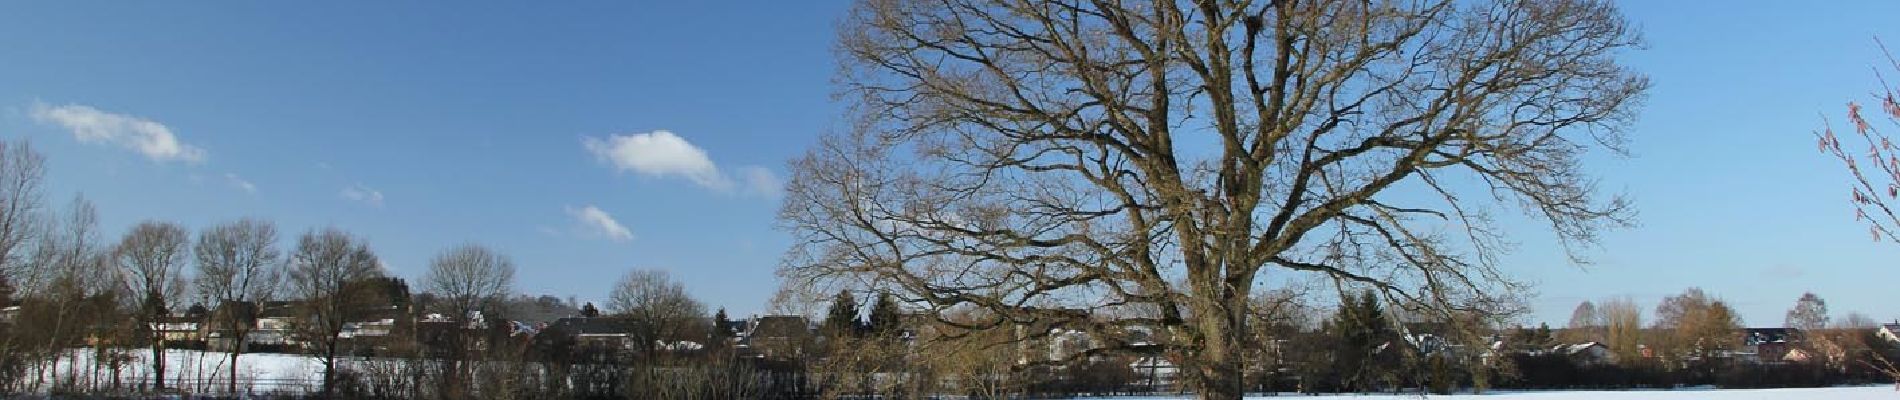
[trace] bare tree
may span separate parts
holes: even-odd
[[[46,381],[59,381],[57,365],[64,354],[63,348],[79,344],[89,328],[109,325],[104,323],[117,315],[117,295],[124,289],[98,238],[96,209],[85,198],[76,196],[66,211],[34,245],[29,265],[16,271],[21,272],[22,301],[32,303],[23,306],[21,320],[43,329],[28,340],[42,359],[54,365],[37,368],[42,372],[32,383],[36,386]]]
[[[430,263],[430,269],[425,279],[428,291],[437,297],[435,304],[453,320],[462,322],[462,327],[450,335],[452,353],[448,357],[448,375],[442,379],[444,396],[463,397],[470,386],[464,380],[472,375],[467,361],[472,351],[474,335],[469,332],[470,328],[486,328],[469,326],[477,313],[491,318],[499,308],[503,300],[511,293],[516,267],[511,259],[483,246],[468,244],[449,249],[437,255]]]
[[[44,158],[26,141],[0,142],[0,274],[18,274],[34,239],[44,233],[41,224],[44,202],[42,186],[44,177]]]
[[[659,343],[676,341],[696,337],[696,330],[703,328],[700,322],[707,314],[704,306],[687,292],[683,284],[675,281],[666,272],[657,270],[633,270],[624,275],[614,287],[609,297],[607,311],[615,316],[628,319],[633,329],[633,339],[641,341],[639,348],[648,356],[655,354]]]
[[[1617,362],[1625,366],[1636,365],[1645,358],[1639,347],[1644,341],[1642,329],[1642,311],[1633,300],[1626,297],[1602,301],[1598,308],[1605,324],[1605,339],[1610,350],[1617,358]]]
[[[376,297],[375,293],[363,293],[371,288],[363,283],[382,275],[377,257],[363,240],[335,228],[328,228],[320,231],[311,231],[301,235],[288,267],[287,289],[301,304],[302,321],[297,327],[303,339],[316,345],[316,355],[324,365],[322,396],[328,398],[334,394],[341,333],[346,323],[356,316]]]
[[[456,247],[438,254],[431,262],[429,271],[425,278],[426,289],[437,296],[437,304],[454,318],[461,319],[469,318],[473,313],[496,308],[511,293],[516,269],[514,262],[506,256],[482,246],[470,244]]]
[[[43,178],[43,158],[25,141],[13,142],[0,142],[0,283],[6,284],[5,293],[0,293],[0,307],[9,306],[14,296],[26,297],[32,293],[33,288],[24,286],[38,284],[27,276],[35,268],[34,263],[25,262],[27,250],[44,232],[38,222],[41,218],[43,197],[40,183]],[[16,332],[0,333],[0,358],[15,363],[25,360],[23,351],[26,344],[16,339],[20,334]],[[13,386],[14,367],[0,367],[0,379],[8,379],[8,383],[0,383],[0,393]]]
[[[1879,327],[1879,323],[1871,317],[1863,313],[1857,312],[1850,312],[1842,319],[1840,323],[1833,325],[1845,329],[1874,329]]]
[[[244,340],[251,330],[263,302],[270,299],[279,286],[281,275],[281,252],[277,247],[277,229],[270,222],[248,218],[216,225],[200,232],[194,250],[198,267],[196,286],[201,293],[213,301],[217,314],[212,320],[218,321],[222,331],[232,340],[228,363],[228,389],[233,396],[237,394],[239,356],[244,350]]]
[[[1496,268],[1503,237],[1491,221],[1491,206],[1518,208],[1547,224],[1567,247],[1594,244],[1598,230],[1628,222],[1626,201],[1600,199],[1579,158],[1594,147],[1620,152],[1623,131],[1649,82],[1614,58],[1638,41],[1613,4],[1597,0],[1357,2],[1079,2],[861,0],[846,18],[838,40],[842,96],[852,103],[850,131],[828,136],[796,161],[780,220],[796,239],[781,272],[790,286],[880,285],[919,305],[983,307],[1001,317],[984,323],[1066,324],[1104,334],[1121,325],[1155,326],[1178,334],[1184,370],[1204,398],[1239,398],[1248,299],[1257,282],[1315,274],[1351,286],[1376,288],[1392,303],[1440,306],[1439,313],[1492,306],[1518,286]],[[1157,312],[1140,318],[1100,321],[1079,310],[1142,303]],[[1127,349],[1128,343],[1107,338],[1079,358]]]
[[[164,354],[165,341],[158,326],[184,298],[186,287],[183,270],[189,260],[191,241],[185,228],[171,222],[146,221],[135,226],[129,231],[114,250],[114,258],[127,291],[134,303],[136,331],[145,333],[151,351],[155,388],[161,391],[165,389],[166,358]]]
[[[1806,292],[1798,299],[1794,307],[1787,312],[1786,317],[1785,327],[1809,331],[1816,331],[1830,327],[1828,309],[1825,300],[1811,292]]]
[[[1602,341],[1604,334],[1603,329],[1605,325],[1604,317],[1592,302],[1585,300],[1575,308],[1566,328],[1563,339],[1570,344],[1592,341]]]

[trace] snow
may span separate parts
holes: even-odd
[[[320,380],[322,365],[317,359],[303,355],[263,353],[249,353],[239,356],[237,374],[240,387],[248,387],[253,392],[289,391],[296,392],[308,390]],[[220,392],[229,383],[229,353],[221,352],[169,349],[165,352],[167,382],[170,387],[215,389]],[[112,374],[111,365],[100,365],[95,369],[95,353],[90,349],[73,349],[54,363],[29,367],[25,379],[31,381],[43,376],[50,378],[52,374],[96,382],[109,382]],[[130,385],[137,385],[149,379],[151,374],[150,351],[142,349],[133,349],[124,354],[131,359],[117,370],[121,381]]]
[[[1422,396],[1418,394],[1380,395],[1340,394],[1313,396],[1286,394],[1275,396],[1250,396],[1249,399],[1388,400],[1410,400],[1437,398],[1483,400],[1679,400],[1702,399],[1729,400],[1782,400],[1815,399],[1857,400],[1870,399],[1900,399],[1900,392],[1891,385],[1848,387],[1773,389],[1726,389],[1698,388],[1671,390],[1587,391],[1493,391],[1483,395]],[[239,363],[239,385],[255,393],[309,391],[320,382],[322,366],[318,360],[309,356],[289,354],[252,353],[241,355]],[[228,353],[190,350],[168,350],[166,354],[168,364],[167,375],[172,387],[205,389],[209,392],[221,392],[228,380]],[[90,349],[74,349],[53,366],[64,376],[96,376],[83,379],[109,379],[110,371],[102,369],[98,375],[92,375],[93,353]],[[128,384],[136,385],[150,375],[147,351],[139,350],[126,354],[133,359],[120,370],[121,379]],[[1158,397],[1109,397],[1108,400],[1183,400],[1192,396],[1162,396]],[[32,380],[37,371],[29,367],[27,379]]]
[[[1769,389],[1693,389],[1671,390],[1591,391],[1534,391],[1520,392],[1498,391],[1480,395],[1465,394],[1448,396],[1411,394],[1393,395],[1389,394],[1379,395],[1340,394],[1313,396],[1286,394],[1275,396],[1249,396],[1248,399],[1271,399],[1294,400],[1300,399],[1339,400],[1412,400],[1437,398],[1483,400],[1675,400],[1707,399],[1722,400],[1805,400],[1810,399],[1855,400],[1872,399],[1889,400],[1900,398],[1900,392],[1890,385],[1846,387]],[[1169,400],[1192,399],[1191,395],[1171,397],[1110,397],[1103,400]]]

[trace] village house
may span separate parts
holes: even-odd
[[[635,349],[636,343],[632,338],[630,322],[622,318],[608,317],[570,317],[556,320],[541,332],[571,335],[579,347],[590,349],[629,351]]]
[[[1563,345],[1559,345],[1551,349],[1551,353],[1563,355],[1578,365],[1587,366],[1593,366],[1608,365],[1616,363],[1616,357],[1604,343],[1592,341],[1583,343]]]
[[[752,319],[741,343],[741,348],[746,356],[762,358],[795,358],[803,355],[814,337],[811,324],[805,317],[796,315],[770,315]]]
[[[181,348],[201,348],[204,343],[204,320],[203,316],[177,315],[166,315],[150,323],[150,327],[157,338],[166,343],[166,347]]]
[[[295,326],[295,309],[290,302],[276,301],[264,303],[251,331],[243,338],[244,345],[247,351],[289,351],[303,344],[296,337],[293,330]]]
[[[1893,343],[1900,343],[1900,322],[1896,322],[1894,323],[1882,324],[1878,329],[1876,333],[1877,336]]]
[[[249,351],[241,348],[245,343],[235,334],[239,329],[244,330],[252,329],[256,323],[255,319],[259,308],[256,302],[227,301],[212,310],[205,322],[204,337],[206,348],[213,351]],[[233,320],[237,322],[237,329],[233,329],[232,325],[228,323]]]
[[[1747,328],[1742,331],[1743,347],[1733,354],[1738,361],[1755,364],[1768,363],[1780,363],[1807,360],[1807,354],[1793,346],[1797,339],[1800,331],[1792,328]]]

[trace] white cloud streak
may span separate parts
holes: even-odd
[[[606,212],[592,205],[588,205],[581,208],[567,207],[566,212],[577,221],[591,234],[600,235],[617,242],[631,241],[634,237],[631,231]]]
[[[255,194],[257,191],[256,187],[253,183],[246,180],[234,173],[227,173],[225,175],[227,182],[233,186],[243,190],[250,194]]]
[[[135,151],[155,162],[182,162],[195,164],[203,162],[207,155],[203,149],[182,142],[170,128],[158,122],[135,116],[108,112],[84,105],[73,104],[54,106],[36,101],[29,111],[30,117],[38,123],[58,126],[67,130],[79,142],[89,144],[107,144]]]
[[[363,203],[375,207],[382,207],[384,203],[384,193],[359,183],[355,185],[343,188],[340,193],[341,197],[347,200]]]
[[[780,195],[783,184],[775,174],[767,168],[754,166],[739,167],[740,175],[745,183],[746,190],[754,194],[767,198],[775,198]]]
[[[621,135],[610,135],[605,138],[582,137],[582,146],[599,161],[610,165],[616,172],[635,173],[645,176],[660,178],[674,177],[683,178],[699,186],[719,192],[753,194],[768,198],[778,195],[781,183],[771,170],[755,166],[739,167],[737,179],[722,171],[703,150],[670,131],[658,130],[652,132]]]

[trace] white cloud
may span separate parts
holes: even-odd
[[[56,125],[66,129],[80,142],[90,144],[109,144],[136,151],[156,162],[180,161],[188,163],[201,163],[207,155],[203,149],[181,142],[171,129],[160,123],[136,116],[106,112],[89,106],[74,104],[53,106],[35,101],[30,110],[30,117],[39,123]]]
[[[570,207],[566,208],[567,213],[578,221],[592,234],[603,235],[611,240],[623,242],[632,240],[634,237],[631,231],[604,211],[592,205],[588,205],[580,208]]]
[[[747,166],[739,168],[740,174],[747,190],[762,197],[769,198],[777,197],[782,189],[782,183],[770,169],[756,166]]]
[[[685,178],[703,187],[721,191],[730,191],[733,187],[733,182],[723,174],[702,149],[695,146],[670,131],[660,130],[647,133],[620,135],[611,135],[604,139],[589,137],[582,138],[582,145],[599,160],[611,164],[617,172],[634,172],[644,175],[656,177],[676,176]]]
[[[343,198],[349,200],[364,203],[376,207],[382,207],[384,200],[384,196],[382,192],[366,186],[359,183],[352,186],[343,188],[339,195]]]
[[[583,137],[582,143],[586,150],[598,160],[612,166],[616,172],[631,172],[652,177],[676,177],[686,179],[702,187],[724,193],[754,194],[767,198],[776,197],[781,189],[782,183],[770,169],[756,166],[741,166],[735,178],[720,169],[703,150],[670,131],[657,130],[652,132],[609,136],[605,138]]]
[[[230,173],[226,172],[225,177],[228,183],[251,194],[255,194],[257,190],[254,184],[242,178],[234,173]]]

